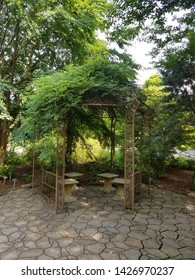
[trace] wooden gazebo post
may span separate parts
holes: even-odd
[[[55,211],[57,214],[58,206],[58,189],[59,173],[58,161],[59,159],[59,140],[58,129],[56,132],[56,169],[55,184]]]
[[[56,174],[55,179],[56,177],[55,186],[55,211],[57,214],[59,208],[60,209],[64,210],[64,193],[65,175],[65,161],[66,143],[66,123],[64,122],[62,130],[62,171],[60,176],[59,167],[59,161],[60,155],[59,157],[60,144],[59,133],[59,129],[56,130],[56,170]],[[61,182],[59,185],[59,178],[61,178]]]
[[[34,127],[34,131],[33,135],[34,133],[33,138],[34,136],[33,143],[33,152],[32,167],[33,165],[32,170],[32,192],[34,192],[34,188],[35,178],[35,129]]]
[[[127,107],[125,119],[125,133],[124,140],[125,138],[124,151],[124,175],[125,183],[124,187],[125,197],[125,208],[133,210],[134,208],[135,192],[134,188],[135,180],[135,174],[134,176],[135,170],[135,119],[135,115],[140,103],[137,99],[135,99],[128,105],[131,105]]]

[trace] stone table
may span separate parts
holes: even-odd
[[[119,176],[118,174],[108,173],[101,173],[96,176],[100,177],[102,180],[103,178],[104,184],[103,190],[106,192],[111,192],[112,188],[112,184],[111,181],[115,178]]]

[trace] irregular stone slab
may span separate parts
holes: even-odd
[[[16,250],[12,249],[10,250],[5,252],[0,255],[0,259],[3,260],[17,260],[19,256],[21,253],[21,251],[20,250]]]
[[[26,251],[22,252],[19,257],[19,259],[33,259],[37,258],[41,255],[43,254],[43,250],[36,248],[37,249],[33,249]]]
[[[174,231],[170,231],[169,230],[165,231],[161,233],[163,237],[167,238],[176,239],[177,239],[178,233]]]
[[[36,241],[42,238],[44,236],[42,234],[36,233],[27,233],[24,239],[26,241]]]
[[[139,249],[143,248],[143,244],[142,244],[141,240],[133,238],[127,238],[124,243],[125,244],[130,247],[134,247],[138,249]]]
[[[4,235],[0,235],[0,243],[3,243],[8,241],[8,237]]]
[[[51,244],[48,238],[46,237],[44,237],[42,238],[37,241],[36,240],[36,244],[37,248],[46,249],[51,247]]]
[[[2,216],[0,216],[0,224],[2,224],[6,219],[6,217]],[[0,210],[2,208],[0,205]]]
[[[11,245],[9,245],[5,243],[1,243],[0,246],[0,253],[2,253],[11,248]]]
[[[102,243],[98,243],[96,244],[85,246],[85,250],[89,251],[91,253],[95,254],[99,254],[105,249],[105,245],[101,244]]]
[[[36,219],[36,217],[35,216],[27,215],[23,217],[23,220],[27,222],[35,221]]]
[[[14,222],[14,224],[15,226],[20,227],[26,226],[28,223],[28,222],[22,219],[20,219]]]
[[[143,244],[144,248],[159,249],[160,245],[160,244],[157,240],[153,239],[149,239],[141,241],[143,242]]]
[[[121,219],[120,221],[119,219],[119,224],[126,226],[130,226],[129,227],[135,224],[136,223],[130,220],[125,219]]]
[[[94,240],[98,241],[102,239],[103,238],[103,234],[98,232],[99,233],[96,233],[93,237]]]
[[[2,229],[1,232],[5,235],[9,235],[13,233],[18,231],[18,228],[14,227],[10,227],[8,228]]]
[[[151,238],[155,238],[153,239],[157,238],[157,234],[155,230],[149,229],[148,228],[144,231],[145,233],[145,234]]]
[[[98,228],[102,226],[102,221],[97,219],[93,219],[89,221],[88,224],[88,225],[93,227],[94,228]]]
[[[183,259],[187,259],[194,260],[195,258],[195,250],[190,248],[183,248],[178,250],[181,252]]]
[[[126,250],[129,249],[129,246],[127,245],[123,242],[120,242],[116,241],[118,242],[113,242],[115,248],[124,249]]]
[[[69,253],[71,255],[75,257],[77,257],[83,254],[84,252],[84,246],[82,245],[72,244],[68,246],[67,245],[66,249]]]
[[[60,234],[61,233],[55,232],[50,231],[46,233],[46,236],[51,239],[57,240],[62,238],[62,235]]]
[[[18,215],[13,215],[9,217],[4,220],[4,224],[12,224],[20,218],[20,216]]]
[[[33,241],[24,241],[23,246],[29,249],[33,249],[37,248],[36,243]]]
[[[14,244],[14,248],[15,248],[18,249],[16,248],[23,250],[25,249],[24,243],[22,242],[15,242]]]
[[[176,225],[179,230],[181,230],[190,231],[191,229],[191,225],[184,223],[180,224],[178,224]]]
[[[112,242],[118,242],[116,241],[123,242],[127,239],[127,235],[125,234],[120,234],[122,233],[118,234],[117,234],[113,237],[111,239]]]
[[[138,260],[141,256],[141,252],[138,250],[136,250],[132,248],[132,249],[127,250],[122,253],[128,260]]]
[[[179,242],[179,241],[167,238],[163,238],[162,243],[163,241],[163,244],[177,249],[181,247],[181,242]]]
[[[149,225],[161,225],[162,221],[160,219],[148,218],[147,220]]]
[[[85,254],[80,256],[79,255],[78,260],[102,260],[98,255],[90,254]]]
[[[149,238],[149,236],[143,233],[137,231],[133,231],[131,232],[127,235],[131,238],[132,238],[140,240],[144,240]]]
[[[195,248],[195,237],[194,239],[190,238],[187,237],[187,238],[182,239],[182,241],[180,241],[180,244],[184,245],[181,247],[188,247],[186,246],[193,248]]]
[[[173,258],[179,255],[180,255],[180,253],[178,249],[172,247],[165,244],[164,243],[161,249],[162,252],[166,254],[168,258]]]
[[[60,237],[69,237],[73,238],[78,236],[78,232],[72,227],[69,228],[65,230],[61,230],[57,232],[62,236]]]
[[[96,234],[98,233],[96,232],[98,232],[96,228],[86,228],[88,229],[81,230],[81,233],[84,235],[92,237]]]
[[[72,238],[61,238],[63,239],[58,239],[57,241],[59,245],[59,247],[64,248],[65,248],[72,243],[73,243],[74,239]]]
[[[161,260],[166,259],[169,257],[169,256],[161,251],[157,249],[154,249],[144,248],[144,251],[148,253],[148,256],[151,256],[153,258],[154,256],[154,259],[160,259],[158,260],[163,259]]]
[[[146,218],[141,217],[137,215],[134,219],[135,222],[146,225],[148,224],[148,222]]]
[[[113,227],[114,228],[117,224],[117,222],[107,221],[105,221],[102,223],[104,227]]]
[[[144,231],[148,228],[147,223],[147,221],[145,225],[141,224],[142,225],[138,224],[134,225],[129,227],[130,231],[137,231],[146,232]]]
[[[109,233],[108,232],[110,233],[117,234],[119,231],[116,229],[112,227],[105,227],[105,232]]]
[[[25,236],[25,234],[20,232],[21,231],[19,231],[14,233],[10,235],[9,234],[9,238],[8,236],[10,242],[13,242],[17,240],[18,241],[23,240]]]
[[[54,259],[58,259],[62,257],[61,254],[61,248],[49,247],[51,248],[48,248],[44,250],[44,254],[48,256],[53,258]]]
[[[166,231],[164,230],[172,231],[176,231],[177,230],[176,221],[175,224],[167,224],[163,222],[161,225],[161,231]]]
[[[95,244],[96,242],[93,237],[81,236],[74,238],[74,242],[79,245],[88,245]]]
[[[117,226],[116,229],[117,229],[119,233],[126,234],[130,233],[130,227],[128,226]]]
[[[108,252],[104,252],[100,254],[100,258],[104,260],[119,260],[120,258],[119,259],[119,254],[118,254],[114,252],[115,253],[111,252],[106,253]]]
[[[191,231],[179,230],[177,231],[178,235],[178,240],[180,240],[186,237],[193,238],[191,239],[195,238],[195,233]]]
[[[36,259],[40,260],[55,260],[53,258],[44,254],[43,254]]]
[[[76,229],[74,230],[78,230],[85,229],[87,225],[86,223],[77,222],[77,223],[72,224],[72,226]]]

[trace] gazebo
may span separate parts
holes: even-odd
[[[125,127],[124,132],[124,197],[125,195],[124,204],[124,208],[134,210],[134,203],[141,193],[142,173],[142,160],[140,155],[140,163],[139,170],[135,170],[135,128],[136,122],[140,122],[141,126],[140,138],[142,138],[143,127],[147,126],[148,131],[150,131],[150,121],[151,109],[144,103],[139,101],[136,97],[131,94],[125,94],[117,96],[113,96],[111,97],[102,95],[96,96],[88,94],[84,95],[78,106],[92,106],[106,110],[111,121],[111,165],[113,164],[115,151],[115,132],[117,108],[121,108],[123,115]],[[52,172],[42,169],[41,187],[41,193],[50,201],[54,204],[56,213],[64,209],[64,195],[65,173],[66,166],[65,165],[66,139],[66,116],[65,114],[63,123],[57,123],[56,126],[57,130],[56,143],[56,163],[55,172]],[[34,189],[36,177],[35,170],[35,154],[33,154],[32,188]],[[61,158],[63,165],[61,172],[60,173],[58,161]],[[142,140],[140,140],[140,152],[142,156]],[[61,146],[62,151],[61,156],[59,151]]]

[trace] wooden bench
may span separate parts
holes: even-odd
[[[97,175],[98,177],[102,178],[102,179],[104,182],[103,190],[106,192],[111,192],[112,190],[112,185],[111,181],[114,180],[112,179],[118,177],[119,175],[111,173],[101,173]]]
[[[70,178],[66,179],[64,179],[64,202],[71,202],[76,200],[77,199],[73,196],[72,195],[72,190],[73,186],[77,185],[79,182],[77,180]],[[63,182],[63,181],[61,178],[58,182],[60,183],[58,184],[62,184]]]
[[[114,197],[112,198],[115,200],[124,200],[125,194],[124,196],[124,191],[125,179],[123,178],[116,178],[111,181],[112,185],[116,186],[116,193]],[[126,183],[129,184],[130,182],[130,180],[128,179],[126,179]]]

